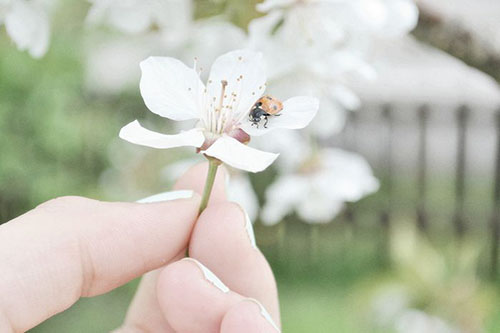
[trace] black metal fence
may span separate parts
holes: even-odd
[[[413,196],[415,200],[408,200],[412,207],[407,207],[407,211],[414,212],[414,221],[417,227],[422,233],[427,234],[431,232],[433,223],[448,223],[453,233],[453,237],[459,242],[470,232],[479,226],[485,226],[488,230],[479,230],[487,242],[488,270],[492,277],[497,277],[498,272],[500,227],[500,108],[491,114],[489,126],[494,127],[495,134],[494,143],[488,142],[495,146],[493,172],[483,176],[488,179],[490,194],[488,199],[491,203],[491,211],[480,213],[481,217],[488,216],[489,220],[481,223],[471,222],[466,203],[468,195],[468,185],[473,184],[475,180],[468,171],[470,161],[466,158],[469,147],[469,132],[470,122],[474,115],[474,110],[466,105],[459,106],[452,111],[454,122],[447,124],[456,132],[455,145],[448,148],[454,155],[454,162],[451,169],[453,185],[449,190],[454,198],[448,222],[443,220],[442,216],[434,220],[429,208],[429,189],[432,184],[430,167],[429,144],[429,125],[433,120],[433,109],[428,105],[423,105],[413,110],[414,117],[409,117],[417,128],[416,135],[416,163],[412,172],[415,176],[413,182],[415,186]],[[379,134],[377,143],[383,147],[376,156],[369,159],[381,181],[380,192],[374,196],[379,196],[378,206],[380,207],[378,219],[383,232],[388,235],[392,224],[397,222],[394,214],[398,208],[394,206],[395,186],[400,178],[395,168],[395,144],[399,139],[394,132],[400,124],[395,121],[398,111],[396,107],[389,105],[383,105],[375,110],[379,119],[378,128]],[[359,146],[360,131],[359,126],[363,123],[366,112],[355,112],[350,114],[345,130],[342,134],[342,145],[349,150],[358,150],[364,155]],[[351,224],[356,224],[356,216],[361,208],[354,204],[347,207],[344,216],[345,220]]]

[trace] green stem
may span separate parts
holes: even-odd
[[[201,202],[200,204],[199,213],[200,215],[207,206],[210,196],[214,183],[217,171],[217,169],[220,163],[218,161],[210,159],[209,162],[209,166],[207,176],[203,193]]]

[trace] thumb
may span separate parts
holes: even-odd
[[[101,202],[79,197],[65,197],[52,200],[13,220],[0,226],[0,296],[0,327],[11,326],[13,331],[25,331],[53,315],[66,309],[83,296],[92,296],[104,293],[166,263],[186,246],[194,223],[198,215],[199,196],[195,194],[189,198],[150,204]]]

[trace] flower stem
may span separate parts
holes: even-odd
[[[210,159],[209,162],[209,166],[207,176],[203,193],[201,202],[200,204],[199,213],[200,215],[207,206],[210,196],[214,183],[217,171],[217,169],[220,163],[218,161]]]

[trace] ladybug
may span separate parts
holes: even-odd
[[[267,128],[268,121],[270,116],[281,116],[280,112],[283,110],[283,105],[281,101],[271,96],[266,95],[258,99],[256,103],[253,106],[249,114],[249,119],[252,126],[257,126],[257,129],[262,120],[264,120],[264,128]]]

